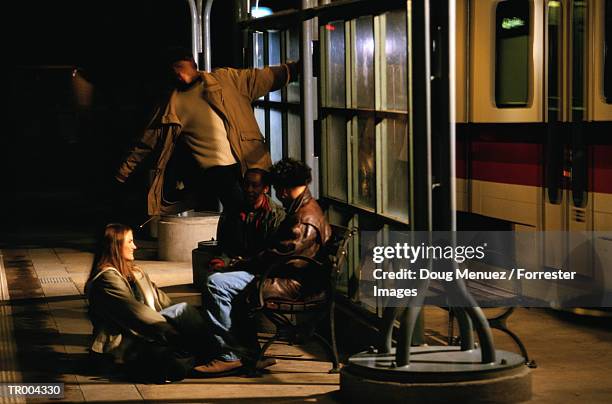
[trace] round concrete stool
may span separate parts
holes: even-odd
[[[160,260],[171,261],[191,262],[192,258],[192,250],[198,247],[198,242],[205,240],[210,240],[216,238],[216,231],[219,218],[219,214],[215,212],[188,212],[177,215],[167,216],[162,216],[159,222],[158,229],[158,256]]]
[[[404,367],[395,367],[395,352],[379,355],[375,350],[358,354],[351,357],[348,365],[341,370],[340,391],[344,401],[354,403],[384,402],[389,403],[425,402],[430,403],[511,403],[525,401],[531,399],[531,373],[525,364],[522,356],[506,351],[496,350],[497,361],[493,363],[480,364],[480,348],[461,352],[460,347],[450,346],[432,346],[428,347],[411,347],[411,363]]]

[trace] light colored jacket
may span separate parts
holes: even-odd
[[[167,333],[175,333],[174,329],[158,311],[173,304],[171,299],[152,282],[146,273],[138,269],[134,271],[135,283],[140,293],[140,301],[136,298],[128,281],[117,269],[108,266],[99,272],[86,284],[86,292],[89,303],[89,312],[93,327],[93,341],[90,349],[94,352],[113,355],[117,360],[122,361],[126,351],[131,344],[134,336],[138,336],[148,340],[165,342]]]
[[[286,85],[291,77],[289,64],[258,69],[237,69],[227,68],[217,69],[211,73],[199,72],[204,84],[202,96],[220,116],[224,123],[232,153],[239,163],[243,174],[249,168],[257,168],[268,169],[271,164],[270,155],[254,115],[251,103],[255,100]],[[179,138],[182,126],[176,112],[176,103],[177,91],[173,90],[166,105],[157,109],[152,120],[138,142],[133,146],[124,162],[120,166],[115,178],[123,183],[142,160],[154,150],[158,152],[154,178],[148,194],[148,215],[172,214],[193,208],[193,201],[186,196],[180,200],[170,201],[165,199],[163,193],[166,168]]]

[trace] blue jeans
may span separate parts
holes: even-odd
[[[232,352],[229,341],[233,340],[232,335],[234,328],[232,322],[232,308],[235,304],[238,296],[254,278],[255,276],[245,271],[233,271],[235,272],[218,273],[214,273],[209,276],[206,285],[203,290],[202,299],[204,311],[204,317],[211,332],[216,342],[217,348],[221,354],[219,358],[225,361],[231,361],[240,359],[236,353]]]

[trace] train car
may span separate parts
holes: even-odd
[[[529,257],[548,269],[561,268],[575,270],[585,279],[611,290],[612,282],[605,274],[612,264],[610,239],[603,233],[612,229],[611,147],[609,135],[612,131],[612,74],[610,49],[612,26],[612,3],[607,1],[484,0],[486,1],[457,1],[457,137],[458,207],[468,221],[503,223],[507,230],[546,231],[544,247],[538,257]],[[572,237],[571,234],[592,234],[587,237]]]

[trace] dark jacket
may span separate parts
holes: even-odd
[[[320,207],[307,188],[303,194],[296,199],[288,209],[286,218],[280,225],[270,247],[262,252],[258,257],[256,266],[260,271],[273,265],[280,259],[287,259],[292,256],[303,256],[316,259],[321,248],[328,240],[331,234],[331,229]],[[313,268],[302,260],[290,260],[272,273],[270,278],[266,280],[264,287],[264,297],[274,297],[295,300],[321,293],[325,286],[325,279],[328,275],[319,272],[317,268]]]
[[[229,68],[217,69],[211,73],[200,72],[205,87],[202,96],[220,116],[224,123],[232,152],[239,163],[243,174],[249,168],[258,168],[267,169],[271,164],[270,155],[254,115],[251,103],[255,100],[271,91],[279,89],[287,84],[295,68],[294,64],[257,69],[233,69]],[[172,198],[164,197],[164,189],[172,189],[172,184],[164,185],[164,181],[169,181],[165,174],[181,132],[182,125],[176,114],[176,102],[177,92],[173,91],[166,104],[157,109],[151,122],[136,144],[132,148],[124,162],[119,167],[116,177],[119,182],[124,182],[140,163],[153,151],[158,151],[154,177],[148,195],[148,211],[149,215],[172,214],[193,208],[193,198],[188,197],[192,194],[186,190],[181,195]],[[178,176],[173,178],[174,182],[185,179]]]
[[[282,207],[276,203],[268,196],[264,195],[265,200],[261,207],[253,211],[242,210],[231,212],[224,212],[220,218],[217,230],[217,237],[219,249],[222,253],[221,257],[228,266],[230,259],[245,258],[252,258],[263,250],[268,246],[278,227],[285,217],[285,213]]]

